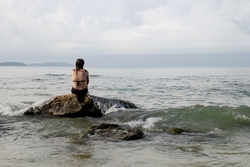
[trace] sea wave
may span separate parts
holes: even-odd
[[[225,106],[224,107],[218,106],[209,106],[196,105],[192,106],[175,108],[165,108],[159,109],[155,108],[149,109],[143,109],[123,110],[119,110],[115,112],[107,114],[106,117],[108,117],[107,121],[112,121],[116,123],[121,123],[132,127],[136,127],[141,128],[145,130],[159,132],[164,132],[171,128],[178,128],[183,129],[191,133],[204,133],[208,134],[232,130],[239,130],[237,128],[250,127],[250,107],[246,106],[235,107]]]
[[[243,127],[250,127],[250,107],[246,106],[233,107],[227,106],[210,106],[196,105],[185,107],[169,108],[165,108],[157,109],[159,108],[145,109],[141,108],[127,109],[125,105],[118,100],[114,99],[106,99],[98,97],[92,97],[97,105],[98,105],[104,114],[103,118],[100,120],[111,122],[115,122],[121,124],[128,125],[128,126],[141,128],[145,130],[152,131],[165,131],[170,128],[174,127],[184,129],[191,132],[204,133],[213,133],[215,132],[235,129]],[[6,102],[5,104],[0,104],[0,115],[5,116],[18,116],[22,115],[26,111],[29,106],[27,108],[19,109],[15,109],[15,106]],[[43,99],[31,105],[32,106],[40,106],[44,104],[49,99]]]
[[[130,108],[138,108],[135,106],[136,105],[127,101],[116,99],[111,99],[99,97],[91,95],[89,95],[93,100],[94,101],[94,105],[101,110],[101,111],[104,115],[109,114],[113,112],[116,112],[123,109]]]
[[[205,132],[210,132],[217,128],[223,130],[227,130],[231,128],[245,126],[250,126],[250,107],[246,106],[234,107],[226,106],[220,107],[222,106],[209,106],[196,105],[187,107],[179,108],[170,108],[166,109],[166,115],[163,117],[165,121],[163,125],[160,125],[163,130],[169,127],[179,127],[193,130],[197,130]]]
[[[19,110],[13,110],[12,105],[6,104],[0,104],[0,115],[5,116],[16,116],[23,115],[23,111]]]
[[[47,102],[48,99],[43,99],[41,100],[36,102],[32,104],[27,107],[21,109],[17,109],[16,110],[15,105],[7,103],[3,104],[0,104],[0,115],[5,116],[22,116],[24,113],[29,107],[40,106]]]
[[[46,76],[54,76],[52,77],[57,76],[66,76],[66,74],[46,74]]]

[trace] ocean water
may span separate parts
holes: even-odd
[[[31,105],[38,105],[52,97],[69,93],[72,85],[70,74],[72,67],[28,67],[0,67],[0,166],[7,167],[17,166],[24,167],[35,166],[68,167],[87,166],[85,167],[100,166],[138,167],[167,166],[175,167],[184,166],[198,167],[203,166],[249,166],[250,144],[250,68],[87,68],[90,74],[89,94],[112,99],[127,100],[136,104],[140,108],[134,109],[128,109],[120,108],[115,105],[109,109],[104,110],[105,115],[100,118],[65,118],[46,115],[30,116],[22,115],[26,108]],[[84,141],[79,139],[80,135],[91,126],[101,123],[113,123],[140,128],[145,134],[145,138],[133,141],[122,141],[94,140]],[[181,134],[175,135],[167,133],[168,129],[175,127],[189,131]]]

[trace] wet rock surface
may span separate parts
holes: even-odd
[[[144,134],[140,129],[136,128],[125,128],[120,126],[116,124],[114,124],[102,123],[102,124],[94,126],[93,126],[82,135],[81,135],[80,139],[100,139],[119,140],[135,140],[144,138]]]
[[[48,114],[49,114],[57,116],[78,117],[89,116],[95,117],[99,117],[103,115],[101,111],[101,110],[96,107],[95,106],[93,101],[90,97],[86,95],[86,96],[79,97],[73,94],[69,94],[67,95],[57,96],[53,98],[50,99],[43,104],[39,106],[32,106],[27,109],[24,113],[26,115]]]

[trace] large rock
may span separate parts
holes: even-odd
[[[102,116],[105,112],[105,111],[114,106],[118,107],[131,108],[137,108],[134,104],[123,100],[113,99],[108,99],[90,95],[79,97],[74,94],[70,94],[66,95],[63,95],[54,97],[46,101],[39,105],[32,105],[25,110],[24,114],[27,115],[47,114],[51,114],[57,116],[78,117],[90,116],[93,117],[98,117]]]
[[[80,139],[90,139],[88,138],[95,139],[101,139],[118,140],[133,140],[142,139],[144,136],[144,134],[140,129],[136,128],[128,128],[120,127],[119,125],[115,124],[102,123],[102,124],[94,126],[93,126],[82,135],[81,135]]]

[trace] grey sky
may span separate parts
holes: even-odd
[[[131,64],[135,66],[150,63],[156,66],[173,65],[184,65],[189,62],[189,66],[194,64],[206,65],[205,59],[211,65],[215,64],[230,65],[236,65],[250,66],[250,0],[0,0],[0,62],[9,61],[20,61],[26,63],[33,63],[55,61],[74,63],[75,59],[79,57],[83,58],[92,65],[102,65],[107,66],[112,63],[124,66]]]

